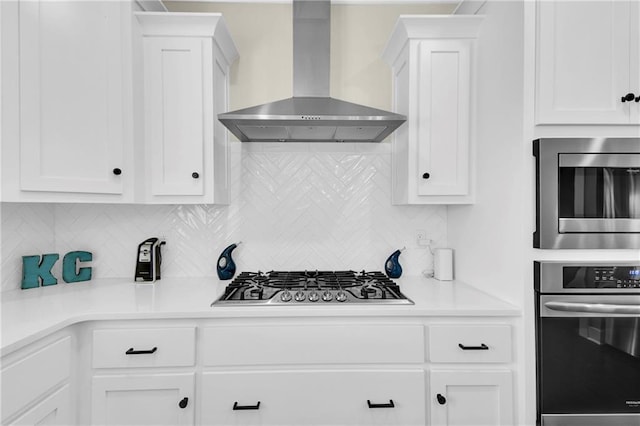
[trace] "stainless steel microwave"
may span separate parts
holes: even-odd
[[[640,248],[640,138],[547,138],[535,140],[533,152],[536,159],[536,227],[533,244],[534,248],[553,249],[619,249]]]

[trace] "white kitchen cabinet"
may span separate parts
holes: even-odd
[[[91,412],[92,424],[109,425],[117,426],[122,425],[162,425],[173,426],[194,424],[194,373],[181,373],[179,374],[150,374],[144,375],[130,374],[122,375],[94,376],[92,382],[92,407]]]
[[[429,407],[431,426],[483,426],[487,425],[498,426],[509,426],[514,424],[513,410],[512,383],[512,373],[508,370],[442,370],[432,369],[429,375],[430,391]]]
[[[616,125],[640,123],[640,4],[634,0],[611,0],[607,1],[538,1],[536,5],[536,125],[566,124],[587,125],[608,124]],[[631,93],[629,100],[624,98]]]
[[[400,17],[383,54],[384,59],[392,66],[394,111],[407,116],[407,122],[394,133],[392,141],[392,203],[397,204],[461,204],[473,202],[474,149],[472,133],[473,94],[474,80],[473,76],[475,40],[482,18],[475,16],[407,16]]]
[[[2,2],[2,36],[3,150],[2,155],[3,201],[79,201],[128,202],[133,200],[133,154],[131,62],[131,2],[93,1],[21,1],[17,2]]]
[[[54,424],[67,425],[73,423],[72,405],[70,399],[71,387],[70,383],[72,359],[72,337],[65,332],[64,335],[46,339],[2,358],[2,369],[0,373],[2,420],[1,424],[17,424],[22,425],[45,424]]]
[[[254,371],[208,372],[203,374],[201,398],[202,425],[228,425],[232,424],[285,426],[316,425],[400,425],[405,426],[425,424],[424,400],[425,396],[424,370],[420,369],[341,370],[325,369],[310,371]]]
[[[71,396],[70,385],[67,384],[43,400],[23,414],[8,424],[13,425],[39,425],[44,426],[53,425],[68,426],[73,424],[73,420],[71,410]]]
[[[227,110],[229,68],[238,55],[221,14],[136,13],[143,37],[144,63],[144,135],[145,201],[153,203],[228,203],[229,191],[228,171],[229,150],[226,130],[218,122],[216,115]]]

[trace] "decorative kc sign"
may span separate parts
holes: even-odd
[[[59,254],[55,253],[41,255],[27,256],[22,256],[23,264],[23,275],[21,287],[23,289],[35,288],[41,286],[48,286],[57,284],[58,280],[51,272],[52,268],[59,258]],[[92,276],[92,267],[78,267],[78,262],[87,262],[92,261],[92,253],[84,251],[73,251],[66,254],[63,259],[62,278],[66,283],[70,283],[90,280]]]

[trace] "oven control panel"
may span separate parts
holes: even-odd
[[[629,288],[640,289],[640,266],[565,266],[563,269],[563,288],[583,288],[587,289],[592,288],[616,288],[620,289]]]

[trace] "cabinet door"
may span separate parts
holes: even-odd
[[[147,175],[149,182],[147,186],[152,199],[167,198],[167,196],[203,196],[206,182],[213,181],[212,170],[213,131],[212,89],[213,83],[211,39],[185,37],[145,37],[144,43],[145,55],[145,99],[146,163],[150,171]]]
[[[125,161],[123,148],[131,145],[130,123],[131,101],[125,92],[130,73],[126,61],[128,24],[124,18],[127,2],[97,1],[23,1],[19,5],[20,93],[20,189],[24,191],[44,191],[78,193],[122,194],[124,184],[134,173]]]
[[[194,421],[194,374],[158,374],[156,375],[130,375],[94,376],[92,386],[92,424],[109,425],[165,425],[169,426],[182,425],[192,425]]]
[[[60,389],[47,398],[42,401],[12,422],[9,425],[40,425],[44,426],[53,425],[69,425],[73,424],[71,413],[71,404],[70,389],[69,385],[65,385]]]
[[[405,426],[425,424],[425,395],[424,370],[372,370],[276,371],[212,372],[203,374],[201,398],[201,423],[209,425],[229,425],[233,424],[286,426],[317,425],[400,425]]]
[[[510,371],[443,371],[433,370],[430,374],[430,400],[431,422],[433,426],[441,425],[454,426],[513,425],[512,376]]]
[[[629,114],[634,102],[621,102],[621,98],[633,89],[630,85],[630,61],[639,54],[630,50],[630,31],[631,25],[629,1],[610,0],[606,1],[537,1],[536,41],[537,45],[536,71],[537,103],[537,124],[623,124],[629,122]]]
[[[418,109],[415,117],[418,121],[418,150],[417,189],[418,195],[434,196],[443,195],[467,195],[469,191],[469,119],[470,97],[470,64],[471,42],[467,40],[426,40],[419,43],[419,58]]]

